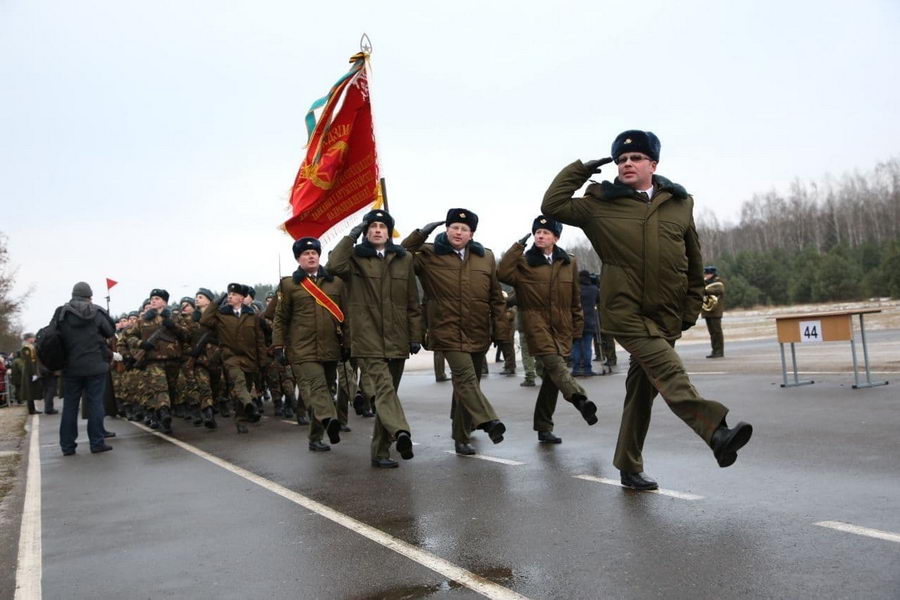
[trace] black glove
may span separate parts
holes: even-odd
[[[367,226],[367,223],[361,221],[361,223],[352,228],[348,233],[348,237],[355,241],[358,239]]]
[[[201,312],[200,310],[196,310],[192,313],[191,317],[194,322],[199,322],[201,316]]]
[[[416,354],[420,351],[422,347],[420,343],[419,343],[414,342],[409,344],[410,352],[412,355]]]
[[[286,356],[285,351],[283,347],[278,347],[274,349],[274,356],[278,363],[285,367],[288,363],[288,360]]]
[[[150,321],[154,319],[158,316],[158,312],[156,309],[150,308],[144,314],[144,318],[146,321]]]
[[[436,222],[432,222],[419,229],[423,235],[426,239],[437,227],[445,223],[445,221],[438,221]]]
[[[349,361],[351,358],[351,348],[343,346],[341,348],[341,361],[344,362]]]
[[[523,247],[526,243],[528,239],[533,234],[529,233],[523,237],[519,240],[518,239],[518,244],[523,245]]]
[[[148,341],[144,341],[140,343],[140,348],[144,350],[149,352],[149,351],[153,350],[154,346]]]
[[[585,167],[593,174],[601,172],[601,167],[614,161],[611,157],[601,159],[597,160],[591,160],[583,163]]]
[[[123,362],[128,370],[134,368],[136,361],[132,356],[127,356],[123,358]]]
[[[172,330],[176,330],[176,325],[174,321],[170,318],[166,318],[162,321],[162,325],[168,329]]]
[[[681,330],[681,332],[686,331],[695,325],[695,323],[688,322],[686,321],[682,321]]]

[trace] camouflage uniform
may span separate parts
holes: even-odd
[[[179,374],[183,340],[188,338],[189,332],[167,308],[160,312],[151,309],[140,318],[126,336],[130,349],[139,362],[143,359],[143,386],[142,392],[146,398],[146,407],[159,413],[164,411],[168,415],[168,410],[177,394],[177,380]],[[150,342],[153,348],[145,349],[140,346]]]

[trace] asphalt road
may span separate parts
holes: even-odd
[[[473,442],[480,454],[509,462],[455,456],[450,436],[449,383],[435,383],[429,371],[407,372],[399,389],[417,444],[414,458],[389,471],[369,466],[370,420],[351,416],[351,431],[329,453],[313,454],[306,450],[306,428],[268,416],[245,437],[226,426],[212,433],[178,421],[173,437],[186,447],[123,420],[107,419],[107,428],[117,432],[112,452],[91,456],[83,439],[75,457],[62,457],[57,444],[58,416],[41,416],[43,591],[44,598],[465,598],[508,593],[531,598],[900,598],[900,393],[900,373],[887,373],[890,386],[852,391],[847,373],[816,375],[816,385],[782,390],[779,372],[748,374],[739,365],[778,350],[769,343],[730,343],[725,361],[704,361],[705,347],[685,346],[685,364],[701,394],[730,406],[729,420],[752,422],[755,435],[732,468],[720,469],[704,444],[658,400],[645,449],[646,469],[670,495],[632,492],[613,484],[619,477],[612,464],[624,387],[624,360],[619,374],[582,380],[599,409],[600,423],[590,428],[564,400],[558,405],[555,432],[565,440],[560,446],[539,446],[530,423],[536,388],[520,388],[517,379],[492,374],[481,385],[509,429],[505,441],[495,446],[480,432]],[[895,534],[896,539],[879,539],[817,525],[822,522],[839,522]],[[481,593],[455,581],[448,564],[498,587]],[[897,331],[881,333],[872,348],[898,340]]]

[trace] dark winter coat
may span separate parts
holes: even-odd
[[[579,278],[582,308],[584,319],[584,334],[588,333],[596,335],[598,323],[596,306],[598,301],[599,287],[592,283],[589,275],[580,275]]]
[[[115,335],[115,324],[104,309],[86,300],[74,299],[61,307],[58,329],[64,342],[66,361],[62,376],[92,376],[108,372],[111,353],[107,340]]]

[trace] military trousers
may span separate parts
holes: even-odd
[[[337,407],[338,417],[342,424],[347,424],[349,416],[349,406],[357,394],[358,388],[357,381],[358,367],[355,360],[351,359],[337,363]]]
[[[504,371],[510,373],[514,373],[516,369],[515,344],[513,340],[498,343],[497,352],[498,356],[502,353],[504,362]]]
[[[472,353],[453,351],[445,351],[444,355],[450,367],[453,390],[451,403],[452,437],[457,443],[468,443],[469,435],[474,428],[484,423],[498,418],[492,406],[480,389],[480,378],[485,352]]]
[[[334,400],[333,389],[337,374],[337,361],[319,362],[309,361],[292,364],[292,370],[297,381],[301,396],[305,399],[310,419],[309,440],[313,442],[322,440],[324,432],[322,420],[338,418],[337,408]]]
[[[202,409],[213,406],[214,404],[210,382],[209,369],[204,365],[196,364],[192,367],[185,363],[182,367],[179,383],[180,393],[183,397],[181,402],[193,407],[198,407]]]
[[[446,380],[446,363],[444,353],[439,351],[433,351],[433,363],[435,379],[439,381]]]
[[[533,427],[535,431],[553,431],[553,418],[559,393],[562,392],[564,399],[573,404],[579,399],[586,399],[586,393],[582,386],[573,378],[567,367],[565,358],[559,355],[544,355],[536,357],[543,367],[542,380],[534,410]]]
[[[179,360],[156,360],[148,362],[142,373],[147,401],[147,408],[158,410],[163,407],[170,407],[176,397],[178,380],[180,368]]]
[[[609,366],[615,366],[617,363],[617,359],[615,345],[615,340],[613,335],[600,332],[600,346],[605,363]]]
[[[266,369],[266,381],[276,407],[282,404],[289,407],[293,410],[296,404],[295,397],[295,380],[290,376],[294,368],[289,369],[276,361]]]
[[[252,403],[251,390],[258,378],[258,372],[246,372],[236,365],[228,365],[223,365],[229,393],[234,405],[235,413],[235,417],[237,421],[245,421],[244,408],[247,404]]]
[[[390,457],[389,448],[399,431],[411,432],[397,393],[405,365],[405,359],[365,358],[357,358],[365,383],[371,386],[376,412],[371,449],[371,455],[373,459]]]
[[[724,338],[722,326],[722,317],[705,317],[706,325],[710,336],[712,352],[713,355],[719,355],[724,356]]]
[[[525,381],[533,381],[537,378],[535,358],[529,353],[524,333],[519,331],[519,345],[522,358],[523,368],[525,375]]]
[[[617,342],[630,354],[631,359],[626,379],[626,391],[622,419],[613,464],[622,472],[643,472],[642,449],[650,423],[652,403],[657,394],[661,395],[671,410],[709,444],[713,433],[725,418],[728,409],[720,403],[702,398],[690,381],[679,356],[674,348],[675,342],[658,337],[616,337]]]

